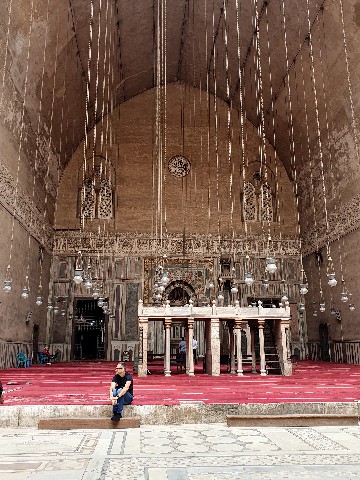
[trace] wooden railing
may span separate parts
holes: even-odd
[[[360,340],[347,341],[334,341],[330,342],[329,346],[330,352],[330,360],[334,362],[353,364],[360,364]],[[321,361],[320,348],[320,342],[308,342],[308,356],[309,360],[317,361]]]
[[[355,364],[360,364],[360,340],[356,340],[352,341],[343,341],[345,342],[337,341],[332,342],[332,357],[333,361],[344,363]]]

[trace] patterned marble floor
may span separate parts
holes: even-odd
[[[249,480],[302,479],[323,480],[328,479],[353,480],[360,479],[360,427],[331,427],[249,428],[227,427],[223,424],[199,425],[177,426],[143,426],[139,429],[119,430],[94,430],[48,431],[32,429],[3,429],[0,435],[0,477],[7,480],[119,480],[231,480],[238,479]]]

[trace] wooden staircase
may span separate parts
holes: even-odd
[[[275,342],[275,339],[270,324],[266,322],[264,328],[264,342],[265,356],[266,368],[269,374],[275,374],[280,375],[282,374],[280,362]]]

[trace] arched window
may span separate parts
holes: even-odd
[[[79,173],[79,202],[80,208],[78,214],[84,218],[99,219],[109,219],[114,218],[114,197],[115,173],[110,161],[98,154],[93,160],[86,162],[86,168],[81,167]]]
[[[92,178],[85,178],[81,194],[82,202],[82,216],[85,218],[94,218],[95,214],[95,205],[96,203],[95,198],[95,194],[93,180]]]
[[[243,209],[244,221],[257,221],[258,217],[258,211],[256,194],[254,185],[248,181],[244,186]]]
[[[98,204],[98,218],[104,219],[108,219],[113,218],[113,198],[111,184],[108,179],[105,178],[100,181],[99,201]]]
[[[274,217],[273,206],[273,197],[271,188],[269,184],[268,183],[264,183],[261,187],[261,217],[259,220],[267,222],[272,222]]]

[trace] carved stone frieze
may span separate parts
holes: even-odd
[[[224,254],[236,254],[241,256],[249,254],[253,256],[273,256],[280,257],[284,256],[297,257],[300,253],[300,243],[296,237],[282,238],[272,238],[269,244],[267,236],[249,236],[235,239],[208,235],[188,235],[185,240],[181,234],[169,234],[160,239],[154,238],[151,234],[122,233],[103,236],[96,233],[73,231],[62,232],[55,232],[54,241],[54,255],[74,255],[80,250],[85,254],[93,255],[100,254],[120,256],[159,256],[168,255],[194,257],[218,256]]]
[[[44,224],[44,217],[43,212],[40,212],[30,197],[23,192],[16,184],[15,180],[3,164],[0,163],[0,202],[21,224],[28,232],[32,236],[44,247],[49,251],[52,251],[53,241],[53,228],[47,223]]]

